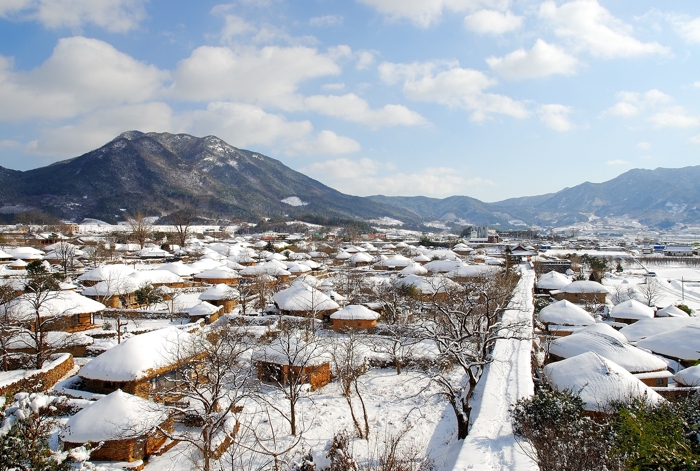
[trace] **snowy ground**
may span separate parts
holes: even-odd
[[[656,278],[650,278],[658,283],[659,296],[655,304],[663,307],[673,304],[685,304],[693,310],[700,312],[700,268],[689,267],[685,266],[647,265],[646,269],[657,274]],[[614,294],[617,286],[624,288],[633,288],[638,291],[649,279],[641,275],[638,270],[626,270],[622,274],[609,276],[604,279],[604,285]],[[682,279],[686,283],[681,283]]]
[[[486,367],[484,374],[476,389],[472,415],[472,427],[459,452],[454,467],[448,469],[460,470],[538,470],[537,465],[525,455],[513,436],[508,407],[519,399],[534,393],[530,359],[532,340],[532,316],[533,310],[532,289],[535,277],[534,271],[525,269],[516,290],[510,309],[504,315],[503,321],[517,326],[517,337],[525,340],[511,339],[500,339],[494,349],[493,356],[496,360]]]

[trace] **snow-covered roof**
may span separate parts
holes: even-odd
[[[237,298],[239,294],[237,290],[225,284],[217,284],[199,295],[199,299],[205,301],[233,299]]]
[[[81,275],[77,279],[80,281],[90,281],[97,282],[107,280],[116,280],[120,278],[123,278],[136,271],[133,267],[122,264],[112,264],[110,265],[103,265],[93,269]]]
[[[95,402],[91,402],[67,421],[60,435],[62,441],[72,443],[98,443],[102,441],[121,440],[143,436],[165,421],[168,417],[166,407],[124,392],[118,389]]]
[[[596,322],[598,323],[591,324],[580,330],[580,332],[596,332],[607,335],[617,340],[622,343],[629,343],[628,339],[621,333],[609,324],[602,322]]]
[[[700,318],[692,317],[668,317],[662,318],[644,319],[628,326],[623,327],[620,331],[629,341],[634,342],[658,334],[690,325],[700,325]]]
[[[560,290],[571,283],[571,280],[565,275],[561,273],[555,271],[551,271],[540,276],[536,284],[537,289],[550,290]]]
[[[589,280],[576,280],[560,289],[561,291],[567,293],[603,293],[607,294],[608,290],[601,284],[597,282]]]
[[[689,360],[695,361],[700,360],[700,325],[695,324],[647,337],[637,342],[637,346],[648,349],[655,353],[674,359]]]
[[[131,381],[147,377],[157,370],[175,364],[179,359],[179,346],[185,345],[191,342],[193,335],[173,327],[169,327],[132,337],[101,354],[81,368],[78,375],[84,378],[107,381]]]
[[[81,295],[73,291],[67,290],[63,291],[52,291],[44,293],[39,297],[35,294],[24,294],[0,307],[1,312],[9,312],[11,316],[19,320],[31,319],[35,315],[37,304],[39,308],[39,314],[41,318],[57,316],[71,316],[77,314],[83,314],[99,312],[105,309],[105,305]]]
[[[288,288],[274,294],[273,300],[281,310],[288,311],[323,311],[336,310],[340,308],[338,304],[325,294],[318,290],[309,286],[303,282],[294,283]]]
[[[595,319],[586,311],[577,305],[566,300],[562,300],[551,304],[542,309],[538,315],[540,321],[546,324],[551,324],[575,326],[585,326],[595,323]]]
[[[462,290],[461,286],[446,277],[436,276],[426,277],[415,275],[409,275],[405,277],[397,279],[395,283],[415,287],[423,294],[430,295],[447,292],[451,290]]]
[[[207,270],[201,272],[193,275],[194,278],[207,279],[233,279],[240,278],[240,275],[236,271],[226,267],[220,266],[220,267]]]
[[[609,315],[614,318],[629,319],[637,319],[637,320],[653,318],[654,316],[654,309],[634,299],[630,299],[621,303],[620,303],[613,307]]]
[[[398,272],[402,275],[424,275],[428,274],[428,270],[422,265],[420,263],[414,262],[407,266]]]
[[[201,301],[200,303],[196,304],[185,309],[185,312],[191,316],[207,316],[213,314],[217,312],[223,308],[223,306],[215,306],[206,301]]]
[[[194,272],[194,273],[198,273],[202,272],[206,270],[213,269],[221,266],[223,262],[219,261],[210,259],[201,259],[194,262],[189,265]]]
[[[379,318],[379,313],[376,312],[362,305],[348,305],[343,308],[330,315],[331,319],[348,320],[375,320]]]
[[[390,268],[403,267],[409,266],[412,262],[412,260],[400,254],[396,254],[383,260],[382,265]]]
[[[372,256],[365,252],[357,252],[352,255],[352,256],[348,258],[348,262],[353,263],[368,263],[373,261],[373,257]]]
[[[463,261],[457,260],[448,260],[440,259],[438,260],[433,260],[429,262],[424,265],[426,269],[433,273],[443,273],[452,272],[457,270],[466,265]]]
[[[680,309],[673,304],[671,304],[664,308],[657,311],[655,315],[657,317],[689,317],[689,315],[684,311]]]
[[[632,373],[638,373],[663,370],[667,369],[667,363],[661,359],[628,343],[623,343],[612,337],[596,332],[585,331],[557,339],[550,346],[549,353],[565,359],[590,351],[594,352],[605,358],[615,362]]]
[[[676,382],[683,386],[693,387],[700,386],[700,365],[696,365],[682,370],[674,375],[673,378]]]
[[[252,357],[253,361],[261,361],[283,365],[306,366],[316,366],[330,361],[330,355],[322,347],[318,342],[306,343],[302,340],[292,337],[283,336],[274,340],[268,345],[262,349],[253,352]]]
[[[653,403],[662,401],[661,396],[643,383],[628,371],[613,361],[607,359],[594,352],[587,352],[576,356],[545,366],[544,373],[553,387],[560,391],[566,390],[577,392],[585,404],[586,410],[605,411],[610,403],[617,402],[626,402],[635,397],[643,398]]]
[[[50,331],[43,334],[42,342],[52,348],[67,348],[75,346],[87,346],[94,344],[94,339],[82,332],[71,333],[60,331]],[[10,350],[17,350],[29,348],[36,349],[36,343],[34,335],[28,332],[24,332],[10,338],[5,347]]]
[[[158,266],[157,268],[160,270],[166,270],[171,272],[181,277],[185,277],[190,276],[196,272],[191,266],[185,265],[182,261],[175,261],[177,262],[166,263]]]
[[[24,260],[29,260],[42,259],[45,252],[31,247],[17,247],[15,248],[11,248],[6,251],[11,257]]]

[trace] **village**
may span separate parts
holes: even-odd
[[[303,232],[257,231],[255,226],[158,226],[139,218],[122,225],[5,226],[0,253],[0,393],[3,412],[0,434],[6,444],[22,430],[44,433],[45,449],[27,450],[36,468],[49,461],[69,469],[185,470],[326,470],[600,469],[596,465],[568,468],[550,460],[564,451],[540,444],[520,412],[547,392],[576,395],[583,415],[604,421],[620,412],[620,402],[658,404],[697,399],[700,388],[700,261],[696,246],[689,242],[634,237],[606,239],[569,232],[555,235],[477,228],[463,234],[380,231],[370,234],[298,223]]]

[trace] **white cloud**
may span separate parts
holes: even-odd
[[[283,107],[289,106],[300,83],[313,78],[340,74],[340,68],[331,57],[320,53],[314,49],[300,46],[292,47],[267,46],[260,49],[233,50],[225,47],[202,46],[194,50],[189,57],[179,62],[174,74],[175,80],[173,91],[176,96],[185,100],[202,101],[228,100],[270,104]]]
[[[362,158],[358,160],[354,160],[346,158],[335,159],[314,163],[300,170],[304,173],[329,180],[352,180],[377,174],[381,168],[385,168],[385,164],[368,158]]]
[[[650,121],[657,127],[690,128],[700,126],[700,117],[696,116],[688,115],[682,107],[674,107],[667,110],[657,113],[650,117]]]
[[[639,142],[635,147],[642,150],[647,150],[651,148],[651,144],[647,142]]]
[[[191,112],[191,130],[196,135],[216,135],[236,147],[247,147],[257,145],[274,145],[282,142],[286,143],[295,141],[302,137],[308,136],[313,130],[312,124],[308,121],[289,121],[282,115],[271,114],[254,105],[230,102],[210,102],[204,110],[198,110]]]
[[[301,171],[330,185],[334,188],[349,194],[360,195],[372,195],[380,193],[386,195],[421,195],[437,197],[443,197],[456,194],[464,194],[468,188],[488,186],[494,186],[493,182],[479,177],[466,177],[459,171],[453,168],[443,167],[434,167],[426,168],[414,173],[394,172],[395,168],[390,165],[366,158],[355,160],[343,158],[315,163],[300,170]]]
[[[317,135],[313,135],[313,125],[308,121],[288,121],[284,116],[268,113],[255,105],[229,102],[213,102],[208,104],[206,109],[193,111],[183,116],[189,130],[196,135],[215,135],[237,147],[249,147],[258,145],[275,146],[279,147],[280,151],[290,155],[299,153],[312,154],[338,154],[354,152],[360,149],[360,144],[349,138],[337,135],[330,131],[322,131]]]
[[[358,56],[356,67],[357,70],[364,70],[369,68],[374,63],[374,59],[377,51],[364,50],[366,51],[359,51]]]
[[[341,82],[339,83],[329,83],[322,85],[321,89],[328,90],[343,90],[345,87],[345,83]]]
[[[668,54],[670,50],[656,42],[643,42],[632,36],[633,31],[632,27],[619,20],[599,4],[597,0],[577,0],[565,3],[559,6],[553,1],[549,0],[541,4],[538,15],[552,24],[556,35],[569,41],[574,50],[588,52],[594,56],[609,59],[621,57],[631,57],[652,54]]]
[[[101,146],[123,132],[129,130],[139,130],[145,132],[157,131],[180,132],[185,130],[177,121],[168,105],[164,103],[154,102],[154,103],[130,105],[96,111],[86,116],[77,123],[46,130],[39,139],[30,143],[26,151],[32,154],[64,158],[77,156]]]
[[[362,124],[373,126],[384,126],[403,125],[410,126],[428,123],[425,119],[419,114],[402,105],[389,104],[379,109],[371,109],[366,101],[353,93],[340,96],[324,96],[320,95],[303,98],[303,105],[305,109],[312,110],[324,115],[331,116]]]
[[[570,75],[575,74],[580,62],[574,57],[568,54],[561,48],[547,43],[539,38],[531,50],[518,49],[502,58],[490,57],[486,60],[490,68],[505,78],[516,80],[545,77],[553,74]]]
[[[617,166],[630,165],[630,162],[621,159],[617,159],[615,160],[610,160],[605,163],[608,165],[613,166]]]
[[[690,142],[694,144],[700,144],[700,135],[696,135],[690,139]]]
[[[360,2],[373,8],[385,16],[390,20],[399,20],[403,19],[411,21],[415,25],[419,27],[426,28],[438,22],[442,16],[444,12],[460,12],[477,10],[482,7],[490,7],[500,9],[506,9],[509,3],[509,0],[357,0]]]
[[[247,22],[242,18],[236,15],[228,14],[224,16],[225,24],[221,31],[221,39],[224,41],[230,41],[234,38],[243,35],[256,32],[257,30],[253,25]]]
[[[326,16],[314,17],[309,20],[309,25],[316,27],[323,27],[338,26],[343,24],[343,16],[339,15],[324,15]]]
[[[697,81],[693,83],[693,86],[696,88],[700,88],[700,81]]]
[[[602,116],[610,115],[615,116],[630,117],[635,116],[647,109],[670,103],[674,100],[672,97],[656,89],[652,89],[644,93],[622,91],[615,94],[619,101],[614,105],[602,113]]]
[[[679,36],[689,43],[694,44],[700,43],[700,18],[692,18],[686,15],[667,14],[666,17],[670,22]]]
[[[540,106],[538,112],[540,119],[547,127],[560,132],[568,131],[574,128],[574,124],[569,121],[568,116],[572,111],[571,107],[559,104],[548,104]]]
[[[143,102],[154,98],[160,93],[164,81],[169,77],[168,73],[138,61],[102,41],[81,37],[60,39],[50,58],[37,68],[27,72],[12,71],[12,61],[0,55],[0,102],[4,104],[0,109],[0,120],[23,120],[33,118],[68,118],[102,107]]]
[[[464,19],[465,28],[479,34],[485,34],[500,35],[520,28],[524,22],[524,18],[516,15],[509,11],[502,12],[484,9],[480,10],[468,15]]]
[[[301,140],[292,144],[291,147],[293,151],[307,155],[323,154],[328,155],[332,155],[352,153],[361,150],[360,144],[356,141],[350,138],[343,136],[339,136],[332,131],[327,130],[323,130],[315,137],[308,138],[305,140]]]
[[[7,148],[17,148],[21,147],[21,143],[19,141],[15,140],[3,139],[5,140],[0,140],[0,149]]]
[[[55,29],[60,28],[68,28],[78,31],[83,25],[92,24],[112,32],[126,32],[136,28],[147,16],[144,6],[145,0],[4,0],[0,5],[0,17],[30,21],[37,21],[47,28]]]
[[[529,113],[524,104],[503,95],[485,93],[486,89],[495,85],[497,81],[474,69],[465,69],[460,67],[455,63],[438,63],[432,62],[405,64],[385,63],[379,65],[380,76],[383,82],[391,85],[403,80],[403,91],[407,97],[414,100],[437,103],[453,107],[462,107],[472,112],[470,119],[476,122],[481,122],[495,114],[502,114],[522,119],[528,117]]]

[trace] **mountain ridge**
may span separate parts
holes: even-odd
[[[592,217],[629,217],[649,226],[667,226],[679,223],[700,223],[700,188],[694,183],[700,180],[700,166],[680,168],[633,169],[603,183],[585,182],[553,193],[512,198],[491,203],[460,195],[443,198],[372,195],[365,197],[344,194],[286,166],[277,160],[253,151],[236,148],[215,136],[195,137],[187,134],[149,133],[126,131],[99,148],[79,156],[23,172],[0,167],[0,212],[15,212],[29,208],[46,212],[66,220],[80,220],[88,217],[114,222],[135,211],[166,216],[194,205],[200,212],[220,217],[258,220],[264,217],[283,218],[299,218],[311,215],[324,218],[372,220],[387,218],[402,221],[408,227],[424,228],[438,221],[459,226],[471,224],[508,228],[527,226],[554,227],[585,221]]]

